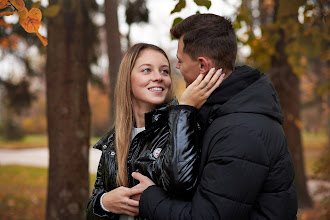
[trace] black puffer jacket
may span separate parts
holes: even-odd
[[[139,183],[129,175],[134,171],[138,171],[152,179],[158,185],[169,192],[171,195],[175,195],[181,198],[188,198],[192,196],[196,185],[199,165],[199,157],[200,153],[198,133],[199,132],[195,118],[198,110],[190,106],[178,105],[176,98],[174,100],[155,109],[145,115],[145,121],[146,129],[135,136],[131,143],[130,149],[128,155],[128,168],[129,186],[131,187]],[[102,154],[100,160],[97,173],[97,178],[94,187],[93,193],[88,203],[87,212],[87,219],[118,219],[120,215],[104,211],[100,204],[100,198],[103,194],[116,188],[117,161],[114,138],[114,130],[111,130],[95,144],[94,148],[102,150]]]
[[[140,214],[149,219],[211,219],[234,220],[254,219],[289,220],[296,219],[297,207],[296,191],[293,185],[294,171],[292,160],[287,145],[285,135],[281,126],[283,119],[278,96],[269,80],[257,70],[246,66],[236,68],[233,72],[211,95],[200,111],[198,117],[205,131],[202,145],[201,164],[199,174],[199,184],[193,198],[188,202],[172,198],[158,186],[152,186],[143,192],[140,201]]]

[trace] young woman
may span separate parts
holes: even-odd
[[[131,188],[138,184],[131,176],[132,172],[137,171],[147,176],[174,196],[189,197],[194,190],[199,162],[198,126],[195,117],[197,110],[201,107],[208,97],[220,84],[225,75],[213,69],[206,75],[200,75],[185,91],[180,100],[180,106],[173,95],[170,63],[166,54],[162,49],[154,45],[139,43],[130,48],[124,56],[120,66],[115,92],[116,101],[115,106],[116,111],[115,122],[115,127],[96,143],[94,147],[102,151],[93,192],[87,207],[87,219],[132,219],[139,214],[138,203],[134,198],[138,197],[142,192],[138,187]]]

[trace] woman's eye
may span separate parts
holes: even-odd
[[[169,74],[169,70],[165,69],[161,71],[162,73]]]
[[[148,72],[152,71],[148,68],[144,69],[143,68],[142,72]]]

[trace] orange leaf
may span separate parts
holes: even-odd
[[[24,9],[18,12],[15,12],[19,15],[19,19],[22,20],[26,19],[26,18],[28,14],[28,10],[25,8]]]
[[[36,8],[32,8],[27,14],[25,9],[21,11],[23,12],[19,13],[19,21],[21,25],[25,30],[26,32],[31,33],[37,33],[39,28],[42,15],[40,10]]]
[[[10,3],[19,11],[23,10],[25,8],[25,4],[23,0],[10,0]]]
[[[0,0],[0,9],[6,8],[6,7],[10,5],[11,4],[7,1],[9,0]]]
[[[0,12],[0,17],[4,16],[8,16],[13,15],[13,12],[9,11],[2,11],[4,12]]]
[[[38,37],[41,41],[44,46],[47,46],[48,45],[48,41],[47,38],[41,35],[37,32],[38,33],[36,33]]]

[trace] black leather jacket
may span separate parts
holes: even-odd
[[[163,105],[145,114],[145,130],[136,135],[132,141],[128,155],[128,160],[127,164],[128,170],[128,174],[137,171],[149,177],[158,185],[162,187],[174,196],[182,198],[188,198],[192,196],[196,185],[199,163],[200,146],[198,137],[199,131],[196,120],[197,111],[194,107],[181,105],[180,106],[175,98],[169,103]],[[87,212],[87,219],[118,219],[119,215],[109,212],[104,211],[100,205],[100,198],[103,194],[116,188],[117,160],[114,139],[114,129],[109,132],[94,145],[94,148],[101,150],[102,154],[99,162],[96,181],[94,185],[93,193],[88,203]],[[129,188],[139,183],[138,182],[129,175]]]

